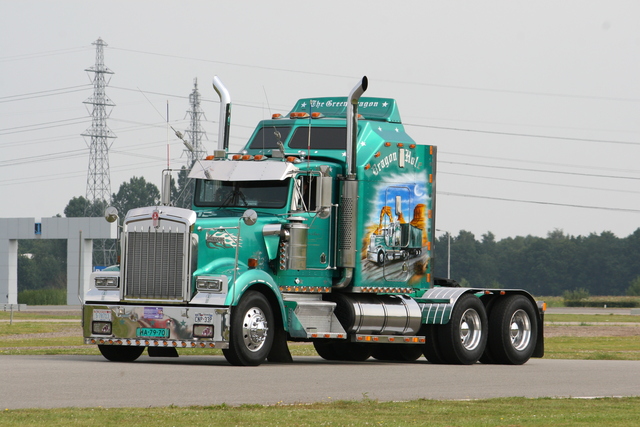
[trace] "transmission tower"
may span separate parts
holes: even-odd
[[[197,79],[196,77],[194,80],[194,88],[192,92],[189,96],[190,108],[187,112],[186,117],[188,116],[190,120],[190,125],[189,129],[185,131],[188,140],[191,144],[193,148],[193,153],[189,150],[184,150],[187,154],[189,167],[192,167],[194,162],[205,157],[206,151],[202,144],[202,137],[206,137],[206,133],[200,124],[201,119],[206,119],[200,105],[200,95],[198,90]]]
[[[181,207],[190,208],[194,187],[194,183],[192,179],[185,178],[187,174],[197,160],[202,159],[206,156],[206,151],[203,146],[202,141],[202,137],[207,137],[205,132],[200,123],[201,120],[206,118],[200,106],[200,94],[198,90],[197,77],[194,80],[194,88],[189,96],[190,108],[185,117],[189,117],[189,127],[185,132],[186,138],[194,150],[184,150],[187,156],[187,169],[180,172],[178,183],[180,186],[180,193],[175,202],[176,206]]]
[[[108,45],[99,37],[93,44],[96,48],[96,62],[94,66],[84,70],[93,74],[92,80],[94,87],[94,93],[83,103],[89,106],[93,124],[81,135],[89,139],[88,145],[90,153],[87,177],[86,198],[88,202],[85,216],[95,217],[103,215],[104,209],[111,199],[111,193],[109,163],[108,151],[113,142],[109,143],[109,139],[117,138],[107,126],[107,119],[110,114],[106,108],[116,106],[105,94],[105,89],[108,83],[104,77],[115,73],[104,65],[104,47]]]
[[[93,44],[96,48],[96,61],[94,66],[84,70],[93,74],[91,78],[94,88],[94,93],[84,103],[90,111],[92,122],[91,126],[82,134],[87,140],[90,153],[87,177],[86,195],[87,203],[84,215],[90,217],[102,216],[111,199],[111,192],[109,162],[108,152],[111,145],[108,140],[116,137],[107,125],[107,119],[110,114],[106,108],[116,106],[105,94],[105,89],[108,83],[104,76],[115,74],[104,65],[104,47],[108,45],[99,37]],[[107,266],[116,263],[116,253],[114,241],[100,239],[94,241],[93,264]]]

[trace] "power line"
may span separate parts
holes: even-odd
[[[429,125],[424,125],[412,123],[404,123],[405,126],[411,126],[423,128],[427,128],[452,131],[499,135],[524,137],[561,140],[587,142],[608,143],[630,145],[640,145],[640,142],[635,142],[614,140],[592,139],[587,138],[567,137],[535,134],[517,133],[513,132],[491,131],[475,129],[471,129],[448,127]]]
[[[79,120],[85,120],[86,122],[86,117],[76,117],[78,118],[67,119],[63,119],[50,122],[46,122],[42,123],[26,125],[9,128],[0,129],[0,132],[3,132],[13,130],[20,129],[37,126],[42,126],[52,124],[72,121]],[[9,133],[13,133],[11,132],[6,132]]]
[[[544,205],[555,206],[578,208],[600,210],[621,212],[640,213],[640,210],[636,209],[619,208],[611,207],[607,207],[591,206],[572,204],[549,202],[528,200],[524,200],[505,198],[475,195],[447,192],[439,192],[440,195],[444,195],[460,197],[474,198],[491,200],[524,203]]]
[[[623,179],[640,180],[640,177],[628,177],[609,175],[604,175],[584,173],[574,172],[557,171],[534,169],[514,167],[486,165],[480,164],[471,163],[453,162],[438,160],[438,164],[445,164],[460,165],[477,167],[497,169],[513,170],[531,172],[558,174],[581,176],[594,177],[600,178]]]
[[[546,165],[566,167],[574,168],[591,169],[623,172],[636,173],[640,173],[640,170],[619,169],[615,168],[609,168],[587,165],[575,165],[563,163],[549,162],[519,159],[491,156],[487,156],[475,154],[457,153],[438,150],[438,155],[443,154],[455,156],[469,157],[487,159],[492,160],[509,161],[513,162]]]
[[[461,176],[473,178],[487,179],[492,180],[530,184],[551,186],[554,187],[560,187],[581,189],[601,191],[627,193],[640,194],[640,191],[617,189],[602,188],[587,186],[581,186],[565,184],[539,182],[533,181],[504,178],[492,177],[477,175],[459,173],[449,172],[438,170],[438,174]]]
[[[35,131],[52,128],[66,126],[83,123],[87,121],[87,118],[75,118],[73,119],[68,119],[58,120],[54,122],[41,123],[32,125],[27,125],[14,128],[9,128],[0,130],[0,135],[6,135],[27,132]],[[31,129],[23,129],[29,127],[33,127],[36,126],[38,127]],[[11,131],[5,132],[5,130],[11,130]],[[20,129],[18,130],[12,130],[10,129]]]
[[[18,101],[25,99],[31,99],[40,97],[57,95],[81,91],[89,88],[92,84],[85,84],[83,85],[79,85],[62,88],[47,90],[7,96],[0,97],[0,103]],[[51,93],[53,92],[59,92],[57,93]]]
[[[79,47],[60,49],[55,50],[36,53],[24,54],[2,57],[0,57],[0,62],[6,62],[19,60],[26,59],[30,59],[39,57],[44,56],[50,56],[59,55],[78,52],[83,51],[89,49],[88,45],[87,46]]]
[[[560,97],[564,98],[601,100],[631,102],[640,102],[640,99],[634,98],[610,97],[587,95],[564,94],[560,93],[527,91],[506,89],[486,88],[458,85],[451,85],[401,80],[379,79],[378,81],[388,83],[408,85],[417,85],[421,86],[461,90],[467,90],[498,93],[537,96]],[[111,47],[111,49],[135,53],[178,59],[219,64],[232,66],[283,72],[332,77],[354,79],[361,76],[346,75],[299,70],[250,64],[237,63],[183,56],[159,53],[125,48]]]

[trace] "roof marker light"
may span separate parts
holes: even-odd
[[[273,115],[272,113],[272,119],[279,119],[283,118],[282,114],[278,113],[274,113]]]

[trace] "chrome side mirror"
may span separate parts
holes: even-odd
[[[254,225],[257,221],[258,216],[256,212],[252,209],[248,209],[243,213],[242,218],[243,222],[244,221],[245,225],[251,226]]]
[[[118,220],[118,213],[117,208],[113,207],[114,206],[110,206],[106,208],[104,216],[107,222],[112,223]]]

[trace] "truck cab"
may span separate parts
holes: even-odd
[[[105,358],[112,360],[135,360],[147,347],[150,356],[176,356],[178,348],[221,348],[228,361],[236,365],[257,365],[265,361],[292,361],[286,341],[311,341],[322,358],[333,360],[415,360],[423,354],[432,362],[469,364],[478,361],[519,364],[542,353],[542,310],[529,294],[521,290],[498,290],[437,286],[432,274],[435,209],[436,146],[418,144],[405,132],[395,99],[360,97],[369,84],[365,77],[346,97],[301,98],[287,115],[274,114],[271,119],[261,121],[240,153],[229,153],[227,145],[230,103],[223,102],[219,150],[194,165],[188,177],[196,180],[192,210],[165,205],[135,209],[126,214],[121,235],[121,266],[95,274],[84,296],[83,315],[85,344],[97,344]],[[228,92],[214,80],[218,94]],[[490,318],[497,324],[489,331]]]

